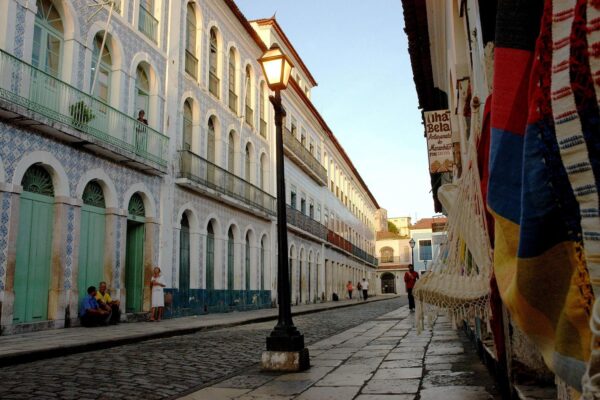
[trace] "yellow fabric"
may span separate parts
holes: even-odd
[[[100,301],[106,304],[109,304],[112,300],[110,296],[107,291],[103,296],[99,291],[98,291],[96,295],[96,300],[99,301]]]

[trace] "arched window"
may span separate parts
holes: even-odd
[[[246,235],[245,244],[245,288],[246,290],[250,290],[251,286],[251,276],[250,259],[251,261],[250,253],[251,249],[250,248],[250,233],[249,231]]]
[[[197,78],[198,62],[196,49],[197,43],[196,44],[197,29],[196,16],[194,4],[190,2],[187,5],[186,28],[186,39],[185,62],[185,71],[195,79]]]
[[[209,61],[209,92],[218,98],[219,98],[219,89],[220,83],[218,71],[218,40],[216,28],[212,27],[210,31]]]
[[[183,118],[183,150],[192,150],[193,136],[193,114],[191,102],[188,98],[184,103]]]
[[[259,101],[260,125],[260,135],[267,139],[267,118],[266,114],[267,106],[267,93],[266,86],[265,82],[261,82],[260,88]]]
[[[254,127],[254,116],[252,104],[252,71],[250,65],[247,65],[245,71],[245,95],[244,99],[245,107],[245,120],[250,126]]]
[[[229,100],[229,107],[233,112],[237,114],[237,107],[238,97],[236,91],[237,84],[236,79],[236,59],[235,50],[232,46],[229,51],[228,76]]]
[[[385,247],[381,249],[381,262],[384,263],[390,263],[394,261],[394,252],[392,248],[390,247]]]
[[[103,41],[104,31],[102,31],[97,33],[94,39],[92,56],[91,75],[91,85],[94,85],[93,90],[94,96],[107,103],[109,102],[111,73],[112,69],[112,59],[110,51],[105,42],[104,49],[100,49]],[[98,70],[96,72],[96,66],[98,66]],[[100,58],[100,64],[97,63]]]
[[[206,289],[214,289],[214,252],[215,254],[214,245],[214,232],[212,220],[208,226],[207,230],[206,247]]]
[[[214,116],[209,119],[208,123],[207,136],[207,160],[214,164],[216,159],[216,154],[215,136],[216,138],[215,129],[215,118]]]
[[[260,256],[259,281],[259,286],[260,284],[259,290],[266,290],[264,289],[268,287],[266,280],[265,270],[266,256],[266,236],[263,236],[262,240],[261,241]]]
[[[246,145],[245,154],[245,180],[248,182],[252,181],[251,180],[251,146],[249,143]]]
[[[235,255],[234,248],[235,250],[234,241],[233,227],[230,227],[228,231],[227,252],[227,287],[230,291],[234,289],[234,261],[235,263],[234,257]]]
[[[158,41],[158,20],[155,15],[155,0],[140,0],[139,16],[138,23],[138,28],[140,32],[141,32],[154,42],[157,43]]]
[[[138,118],[139,112],[144,111],[145,115],[149,115],[148,114],[150,103],[150,83],[147,71],[139,64],[136,70],[135,93],[135,110],[134,117]]]
[[[228,170],[231,174],[235,174],[235,153],[236,155],[235,148],[235,135],[234,131],[230,131],[229,135],[228,146]]]
[[[37,12],[35,20],[32,55],[32,65],[42,70],[53,76],[58,78],[60,74],[63,39],[64,29],[61,17],[56,8],[51,0],[36,0]]]
[[[268,164],[266,154],[263,153],[261,156],[260,163],[261,166],[260,171],[260,180],[259,184],[262,190],[267,191],[268,181],[267,183],[268,175]]]

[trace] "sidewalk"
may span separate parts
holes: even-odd
[[[500,395],[495,391],[493,380],[479,360],[471,344],[463,333],[455,331],[445,317],[438,318],[432,331],[427,330],[418,336],[414,327],[414,315],[405,307],[309,346],[312,367],[307,372],[287,374],[267,373],[260,372],[258,365],[242,374],[185,396],[182,400],[227,400],[231,399],[248,400],[268,399],[275,400],[291,399],[306,400],[395,400],[466,400],[501,399]]]
[[[111,347],[146,340],[186,334],[208,329],[213,329],[274,320],[278,318],[278,310],[273,308],[250,311],[225,313],[186,317],[164,320],[159,323],[140,322],[124,323],[114,326],[91,328],[75,327],[71,328],[47,330],[23,334],[0,336],[0,367],[30,361]],[[300,315],[361,304],[356,300],[340,300],[340,301],[296,306],[292,307],[292,315]],[[376,297],[369,298],[368,302],[385,300],[398,296],[392,295],[380,295]]]

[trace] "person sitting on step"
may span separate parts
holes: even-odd
[[[81,303],[79,314],[81,325],[87,327],[104,326],[108,324],[112,313],[102,308],[96,299],[97,292],[95,286],[90,286],[87,290],[88,295],[84,297]]]

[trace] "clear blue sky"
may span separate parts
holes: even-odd
[[[433,215],[433,203],[430,191],[426,147],[404,30],[401,0],[236,0],[237,4],[249,20],[270,17],[275,13],[279,23],[318,83],[312,92],[312,100],[350,157],[382,208],[386,208],[389,216],[429,217]]]

